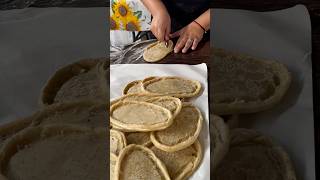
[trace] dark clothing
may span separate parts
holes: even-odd
[[[210,0],[162,0],[167,9],[171,19],[171,33],[175,32],[186,26],[190,23],[197,18],[207,10],[208,10],[210,6]],[[210,39],[210,32],[208,31],[203,37],[202,41],[205,41]],[[151,33],[149,34],[152,39],[155,39],[155,36]]]
[[[198,17],[207,10],[209,9],[210,1],[208,0],[162,0],[166,7],[170,15],[172,23],[172,31],[176,31],[187,25]]]

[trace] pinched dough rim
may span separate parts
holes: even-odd
[[[117,157],[114,153],[110,153],[110,162],[113,161],[117,161],[118,157],[118,155]]]
[[[182,103],[180,99],[178,98],[177,98],[170,96],[159,96],[161,97],[157,97],[151,98],[145,101],[147,102],[154,103],[152,102],[164,100],[168,100],[172,101],[177,105],[173,114],[172,115],[174,119],[180,112],[182,108]]]
[[[117,128],[121,128],[125,130],[133,131],[146,132],[165,129],[170,126],[173,122],[173,118],[172,114],[168,109],[164,108],[161,106],[150,103],[137,101],[121,101],[117,103],[112,105],[110,109],[110,122]],[[166,113],[167,115],[167,119],[165,122],[157,123],[153,124],[153,125],[133,124],[124,123],[119,121],[113,117],[113,113],[118,107],[123,106],[128,104],[140,104],[140,105],[152,107]]]
[[[143,83],[144,83],[151,80],[156,79],[161,77],[158,76],[151,76],[147,77],[140,81]]]
[[[144,146],[140,145],[130,144],[132,145],[129,145],[121,151],[120,155],[118,156],[118,160],[116,164],[115,171],[115,178],[116,180],[120,180],[120,173],[122,173],[121,166],[124,160],[124,159],[131,151],[138,150],[142,151],[147,154],[150,159],[155,163],[155,166],[157,166],[159,171],[165,179],[166,180],[170,180],[170,177],[168,173],[167,169],[161,160],[157,157],[156,156],[153,151],[148,148]],[[141,163],[143,163],[142,161]]]
[[[32,121],[32,118],[30,117],[25,117],[27,118],[17,119],[0,125],[0,135],[2,139],[2,143],[0,143],[0,147],[9,139],[17,133],[21,131],[31,125]]]
[[[184,180],[190,177],[198,168],[203,158],[203,150],[201,145],[198,139],[190,146],[193,146],[196,151],[195,160],[188,163],[182,171],[175,179],[176,180]],[[151,148],[152,146],[156,147],[153,145],[148,146]],[[166,152],[169,153],[171,152]],[[189,148],[188,146],[187,148]],[[172,176],[171,178],[173,178]]]
[[[111,122],[110,123],[110,124],[113,130],[114,129],[118,131],[125,132],[125,133],[138,132],[134,130],[129,130],[118,126],[114,124]]]
[[[285,180],[295,180],[297,179],[295,171],[292,163],[289,156],[285,150],[280,146],[273,142],[273,140],[269,137],[265,136],[259,132],[255,130],[242,128],[236,128],[238,129],[233,129],[230,134],[231,139],[230,142],[230,149],[232,149],[232,147],[237,146],[243,143],[246,146],[249,142],[251,145],[255,143],[260,145],[264,145],[267,147],[271,148],[276,152],[277,152],[279,156],[277,157],[280,157],[277,162],[281,164],[283,168],[284,166],[284,171],[281,171]]]
[[[65,83],[68,81],[73,77],[78,75],[82,73],[83,69],[89,71],[94,68],[100,63],[104,63],[105,59],[106,58],[97,58],[93,59],[83,59],[76,62],[63,67],[59,69],[49,78],[44,86],[41,91],[41,93],[39,101],[40,106],[45,106],[50,105],[55,103],[54,100],[55,98],[57,93],[63,85]],[[102,90],[102,91],[107,88],[103,86],[107,86],[107,81],[105,76],[106,74],[105,72],[101,71],[101,67],[98,67],[97,75],[98,74],[102,74],[97,76],[101,78],[101,82],[105,81],[105,82],[101,84]],[[104,69],[105,69],[104,65],[102,65]],[[80,98],[83,99],[87,99],[85,98]]]
[[[123,132],[113,129],[110,129],[110,137],[112,136],[117,139],[118,139],[118,142],[120,142],[122,146],[122,148],[120,149],[117,148],[116,152],[120,152],[121,150],[127,146],[127,141],[125,136]],[[114,154],[117,155],[119,154]]]
[[[54,104],[43,108],[38,111],[31,116],[32,120],[32,124],[30,125],[34,126],[41,125],[43,121],[43,118],[49,116],[57,111],[62,111],[74,108],[84,107],[88,107],[88,109],[94,107],[105,106],[107,108],[107,103],[97,102],[93,100],[81,100],[79,101],[70,102],[60,103],[56,103]],[[79,125],[77,124],[71,123],[65,122],[67,123],[55,123],[55,122],[52,124],[64,124]],[[106,123],[104,127],[108,127],[107,116],[107,110],[106,112],[106,119],[105,121]]]
[[[228,152],[229,148],[230,140],[229,130],[228,126],[224,123],[224,121],[221,117],[214,115],[213,116],[213,128],[211,128],[211,131],[213,131],[213,134],[216,133],[223,139],[223,142],[215,142],[217,146],[213,147],[213,169],[215,169],[223,159]],[[217,138],[213,138],[213,141],[218,139],[219,141],[219,138],[215,137]]]
[[[130,100],[130,96],[131,97],[137,96],[144,97],[148,97],[148,99],[143,101],[141,101],[142,102],[145,102],[149,100],[150,99],[158,97],[163,97],[160,95],[156,95],[145,93],[136,93],[132,94],[128,94],[116,99],[112,100],[110,103],[110,107],[115,104],[121,101],[123,102],[128,101],[133,101],[133,100]],[[116,125],[111,122],[110,121],[110,125],[115,129],[125,132],[135,132],[135,131],[122,128]],[[140,102],[140,101],[140,100],[134,100],[135,101],[139,101]],[[129,100],[127,100],[128,98]]]
[[[148,141],[142,144],[137,144],[138,145],[142,145],[148,147],[152,145],[152,143],[150,139],[150,134],[149,136],[150,132],[129,132],[127,133],[126,134],[126,138],[129,139],[128,136],[129,136],[134,133],[147,133],[148,139]],[[128,145],[132,144],[136,144],[135,143],[130,143],[128,139],[127,141]]]
[[[144,91],[147,93],[158,95],[175,96],[173,97],[182,98],[194,97],[196,96],[200,93],[201,89],[201,83],[199,81],[193,80],[188,79],[175,76],[169,76],[165,77],[159,77],[142,83]],[[194,92],[190,93],[169,93],[163,94],[161,93],[151,92],[146,89],[147,86],[151,84],[162,80],[166,80],[167,79],[175,79],[190,82],[190,84],[192,84],[196,86],[196,90]]]
[[[161,60],[165,57],[171,52],[173,51],[173,41],[169,40],[168,43],[167,51],[164,51],[163,55],[158,57],[158,58],[153,59],[147,55],[148,51],[150,51],[151,48],[153,48],[160,43],[164,43],[158,41],[151,44],[146,47],[143,53],[143,57],[146,62],[156,62]]]
[[[138,83],[138,85],[142,83],[142,81],[140,80],[137,80],[133,81],[127,84],[123,90],[123,94],[122,92],[123,95],[127,95],[129,90],[134,86],[136,86]],[[143,85],[140,85],[141,93],[143,91],[142,86]],[[132,94],[131,92],[130,94]]]
[[[105,138],[106,132],[106,128],[98,128],[93,130],[89,128],[79,127],[80,126],[64,125],[50,125],[46,126],[29,127],[21,131],[12,137],[1,147],[0,152],[0,180],[10,180],[5,176],[6,167],[11,157],[15,155],[19,149],[19,145],[27,145],[37,141],[41,141],[45,137],[62,136],[66,136],[70,134],[94,134],[102,137],[100,138]]]
[[[109,166],[110,171],[112,170],[110,169],[111,165],[111,162],[114,162],[115,165],[116,163],[118,159],[118,158],[115,154],[111,153],[110,152],[110,168]],[[110,180],[113,180],[111,176],[111,172],[108,172],[110,173]],[[114,168],[114,175],[115,173],[115,166]]]
[[[191,146],[194,146],[197,152],[197,156],[195,160],[192,164],[193,165],[190,165],[191,170],[188,170],[187,168],[174,180],[183,180],[190,177],[198,168],[202,160],[203,156],[203,150],[201,145],[198,139],[197,139],[193,145]]]
[[[197,140],[200,133],[202,129],[203,121],[203,117],[201,111],[196,107],[190,103],[183,103],[182,109],[184,107],[191,107],[195,108],[198,113],[199,118],[198,118],[196,126],[196,131],[185,140],[178,143],[174,145],[170,145],[162,144],[162,143],[158,141],[156,133],[158,132],[156,131],[154,131],[150,133],[150,138],[152,142],[158,149],[168,152],[175,152],[183,149],[191,145]]]
[[[214,103],[214,113],[218,115],[242,114],[253,113],[263,111],[271,108],[280,102],[286,93],[289,88],[291,81],[291,77],[290,73],[286,67],[282,64],[278,62],[274,61],[267,60],[255,58],[251,56],[243,54],[231,52],[228,52],[222,49],[214,49],[214,56],[225,57],[233,57],[240,60],[244,60],[248,59],[257,61],[262,62],[274,68],[278,72],[277,77],[279,77],[280,85],[275,88],[275,93],[267,99],[263,101],[249,102],[243,102],[221,103]]]
[[[129,98],[135,96],[145,97],[149,97],[149,99],[156,97],[160,97],[162,95],[157,95],[145,93],[134,93],[132,94],[127,94],[119,98],[115,99],[110,102],[110,106],[112,106],[112,105],[117,103],[121,101],[133,101],[131,100],[126,100]],[[134,100],[137,101],[139,100]]]
[[[123,95],[128,95],[128,91],[134,86],[138,84],[140,85],[141,91],[139,92],[134,93],[130,93],[130,94],[134,94],[143,93],[143,90],[142,83],[159,77],[155,76],[151,76],[149,77],[148,77],[142,80],[136,80],[131,82],[127,84],[123,90],[123,94],[122,92]]]

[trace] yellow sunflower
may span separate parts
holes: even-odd
[[[141,26],[139,20],[136,16],[132,15],[133,16],[129,16],[126,18],[126,22],[122,22],[125,29],[125,30],[130,31],[139,31],[141,30]]]
[[[114,1],[116,0],[112,1],[112,19],[119,24],[117,24],[120,29],[122,29],[130,31],[140,31],[141,29],[140,22],[139,24],[139,19],[128,4],[127,4],[126,0],[120,0]]]
[[[112,11],[115,15],[116,16],[120,19],[123,19],[127,17],[127,16],[131,16],[133,13],[132,14],[132,9],[130,8],[126,2],[126,0],[117,0],[119,1],[114,1],[112,8]]]
[[[110,18],[110,29],[113,30],[119,30],[120,29],[120,25],[118,20],[117,19],[113,14]]]

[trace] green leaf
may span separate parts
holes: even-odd
[[[138,11],[134,12],[134,15],[137,16],[138,19],[140,19],[142,15],[142,11]]]

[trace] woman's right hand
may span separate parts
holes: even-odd
[[[169,36],[171,32],[171,21],[170,16],[167,11],[168,10],[162,10],[164,11],[159,11],[155,14],[153,14],[153,19],[151,23],[151,30],[155,37],[160,41],[167,41],[171,38]]]

